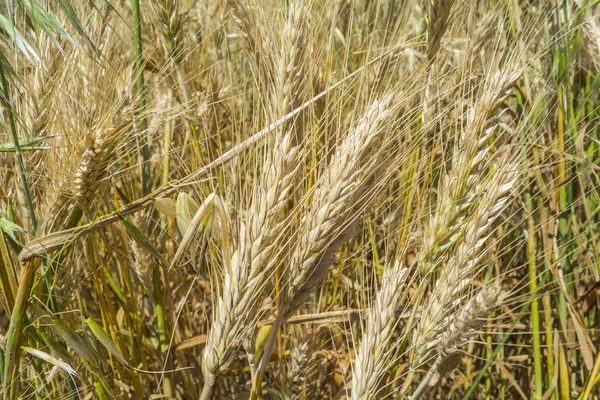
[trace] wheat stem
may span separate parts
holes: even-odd
[[[131,4],[133,15],[134,44],[137,79],[136,81],[138,101],[137,105],[138,109],[138,114],[140,118],[140,135],[142,150],[143,165],[142,168],[143,172],[142,177],[143,196],[147,196],[151,192],[150,159],[150,154],[147,135],[148,125],[146,114],[146,101],[144,75],[143,46],[139,0],[131,0]]]

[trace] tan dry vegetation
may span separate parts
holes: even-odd
[[[591,399],[600,397],[600,356],[598,352],[600,179],[598,6],[594,0],[537,1],[423,0],[170,0],[82,1],[13,0],[0,5],[0,384],[3,399],[173,398],[178,399],[421,399]]]

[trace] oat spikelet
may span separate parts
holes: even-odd
[[[181,50],[181,46],[183,42],[182,18],[180,12],[179,0],[155,0],[155,5],[159,14],[159,18],[162,24],[162,31],[167,45],[167,49],[177,64],[180,64],[184,55]]]

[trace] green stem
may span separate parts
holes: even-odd
[[[142,178],[143,196],[149,195],[151,189],[150,178],[150,167],[149,162],[150,154],[148,144],[147,133],[148,125],[145,113],[146,109],[146,102],[144,85],[143,64],[143,52],[142,41],[141,22],[139,0],[132,0],[132,5],[134,28],[135,56],[137,79],[138,105],[138,112],[140,117],[141,131],[141,137],[143,164],[143,174]]]
[[[531,304],[531,320],[533,341],[534,363],[534,371],[535,391],[534,400],[542,399],[543,393],[543,377],[541,357],[540,319],[539,316],[539,306],[537,298],[535,298],[538,286],[537,283],[536,258],[536,250],[535,223],[532,214],[532,201],[530,193],[528,189],[525,194],[526,207],[529,214],[528,219],[529,227],[527,241],[527,257],[529,269],[530,287],[530,293],[534,299]]]
[[[32,288],[35,273],[36,269],[33,262],[22,266],[19,286],[11,319],[7,335],[6,349],[4,371],[4,378],[6,383],[5,387],[16,387],[17,383],[13,377],[13,373],[18,365],[18,352],[20,339],[22,331],[22,326],[28,302],[30,292]],[[9,392],[7,389],[4,394],[4,399],[9,400]]]

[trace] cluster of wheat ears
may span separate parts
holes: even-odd
[[[0,5],[0,373],[0,394],[5,400],[24,399],[420,399],[597,399],[600,395],[599,309],[600,247],[600,4],[591,0],[5,0]]]

